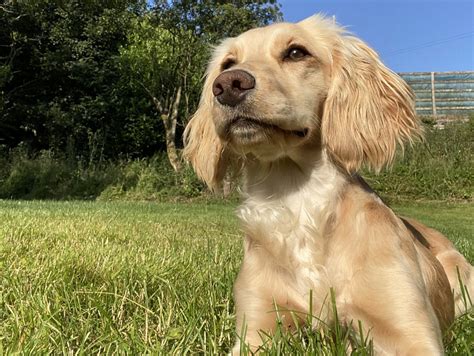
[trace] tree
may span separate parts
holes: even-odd
[[[181,162],[176,147],[176,130],[179,112],[187,113],[189,109],[189,98],[191,93],[196,86],[197,78],[196,73],[200,72],[207,54],[205,47],[191,32],[184,29],[179,29],[172,32],[161,26],[153,23],[149,15],[136,20],[134,28],[129,37],[128,45],[121,49],[122,68],[123,73],[129,76],[132,83],[143,91],[150,99],[162,122],[165,132],[166,148],[169,161],[176,172],[181,169]]]
[[[0,114],[0,125],[11,129],[8,135],[2,130],[2,140],[11,148],[22,142],[26,143],[33,152],[42,149],[50,149],[60,152],[68,150],[74,155],[85,156],[108,154],[112,156],[122,149],[120,135],[116,128],[121,120],[120,111],[113,105],[116,92],[115,85],[119,79],[117,65],[118,49],[126,40],[131,21],[136,16],[140,15],[142,0],[86,1],[73,0],[69,1],[38,0],[34,1],[9,1],[7,10],[0,13],[0,20],[3,26],[0,33],[0,71],[5,79],[0,84],[3,102]],[[6,55],[6,48],[12,54]]]
[[[0,144],[12,149],[21,143],[33,153],[46,149],[91,161],[114,158],[118,156],[137,157],[149,156],[166,149],[172,165],[178,171],[181,166],[178,137],[198,101],[205,65],[210,53],[210,45],[215,44],[223,37],[232,36],[252,27],[266,24],[279,18],[279,6],[274,0],[241,0],[237,1],[199,0],[160,0],[153,2],[146,0],[34,0],[7,0],[0,3]]]
[[[279,8],[275,1],[195,1],[182,0],[178,1],[155,1],[152,13],[138,19],[129,37],[128,45],[121,50],[122,62],[133,83],[142,88],[153,104],[162,121],[165,133],[168,158],[175,171],[181,170],[181,162],[176,146],[176,130],[178,123],[184,124],[191,108],[197,104],[202,77],[209,54],[210,44],[221,38],[238,34],[249,28],[265,24],[280,18]]]
[[[213,44],[224,38],[235,36],[251,28],[267,25],[271,23],[282,19],[282,15],[279,4],[276,0],[173,0],[171,1],[165,0],[155,1],[153,8],[159,22],[165,27],[169,29],[178,27],[191,31],[194,35],[205,38],[206,42]]]

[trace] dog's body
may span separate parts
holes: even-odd
[[[244,261],[234,288],[238,333],[246,326],[245,340],[255,351],[262,342],[260,331],[271,333],[275,327],[278,313],[285,327],[292,329],[295,319],[290,313],[305,315],[311,310],[325,323],[333,321],[329,293],[333,289],[340,322],[357,328],[360,320],[365,333],[370,332],[377,353],[424,355],[443,354],[442,334],[452,322],[455,314],[464,311],[457,270],[470,295],[474,295],[474,269],[445,237],[415,221],[397,217],[355,172],[365,163],[378,170],[393,159],[397,143],[421,135],[414,111],[412,94],[404,82],[382,65],[374,52],[359,40],[348,36],[331,21],[316,16],[296,24],[278,24],[249,31],[236,38],[226,40],[216,50],[208,71],[200,107],[185,131],[185,153],[200,176],[214,189],[231,167],[243,167],[245,201],[239,211],[245,234]],[[238,354],[240,347],[238,342],[233,352]]]

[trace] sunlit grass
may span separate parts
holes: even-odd
[[[176,354],[191,353],[222,354],[228,352],[235,341],[232,287],[242,256],[240,231],[233,212],[236,205],[223,203],[205,203],[183,204],[161,203],[34,202],[0,201],[0,343],[0,355],[21,352],[26,354],[67,353],[129,353]],[[396,207],[397,211],[420,219],[446,233],[472,261],[474,257],[474,204],[414,203]],[[268,354],[342,354],[344,338],[348,338],[347,330],[326,330],[323,335],[304,328],[291,335],[279,334],[265,347]],[[463,317],[453,328],[453,339],[446,339],[448,353],[466,354],[472,346],[473,328],[473,315]],[[356,354],[371,353],[362,346]]]

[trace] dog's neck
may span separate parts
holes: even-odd
[[[240,211],[240,216],[245,226],[258,224],[260,220],[269,219],[272,214],[272,218],[276,218],[275,211],[279,212],[279,218],[295,225],[307,225],[311,221],[311,225],[321,226],[334,208],[340,194],[350,178],[339,170],[328,158],[324,151],[320,151],[319,155],[313,152],[309,154],[299,154],[292,157],[287,157],[271,162],[265,162],[250,159],[246,164],[244,191],[245,201]],[[279,224],[284,223],[284,221],[275,221]]]

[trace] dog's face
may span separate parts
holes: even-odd
[[[328,64],[330,57],[327,49],[315,42],[313,36],[300,25],[283,23],[248,31],[236,38],[230,39],[217,49],[208,74],[208,82],[203,94],[209,96],[211,115],[218,136],[236,152],[244,154],[250,153],[263,160],[275,160],[292,148],[306,143],[319,126],[321,106],[327,94],[330,73]]]
[[[415,118],[412,93],[406,84],[395,74],[386,68],[372,50],[360,40],[349,36],[331,20],[317,15],[296,24],[281,23],[248,31],[237,37],[225,40],[215,50],[209,65],[199,107],[185,131],[185,156],[190,160],[199,176],[212,188],[219,184],[229,163],[240,157],[251,155],[261,161],[272,161],[291,154],[295,150],[307,149],[320,150],[325,149],[333,162],[349,172],[356,171],[364,162],[377,169],[393,159],[397,143],[419,133],[418,124]]]

